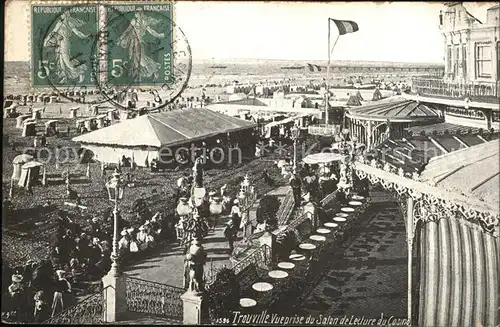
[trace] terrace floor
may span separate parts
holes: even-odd
[[[345,249],[340,249],[333,254],[331,259],[335,261],[332,269],[328,271],[299,309],[298,315],[326,316],[337,317],[350,316],[380,319],[381,315],[387,318],[391,316],[405,318],[407,313],[407,249],[405,237],[405,224],[396,201],[385,191],[379,192],[372,192],[372,202],[366,211],[367,219],[362,221],[358,226],[353,226],[351,242],[347,244]]]

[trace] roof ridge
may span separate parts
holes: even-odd
[[[148,115],[150,118],[159,123],[173,130],[178,133],[184,137],[188,138],[192,138],[191,137],[185,134],[174,128],[170,125],[166,123],[161,121],[157,118],[151,115]],[[153,125],[152,127],[154,128]],[[161,144],[161,141],[160,142]]]

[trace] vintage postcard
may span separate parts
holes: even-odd
[[[2,322],[7,324],[112,325],[224,325],[423,326],[499,326],[500,322],[500,214],[499,210],[500,156],[500,6],[493,2],[340,2],[109,0],[9,0],[4,3],[4,31],[2,227]]]

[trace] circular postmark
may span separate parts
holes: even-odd
[[[161,109],[174,101],[188,85],[192,67],[192,58],[189,43],[184,33],[173,21],[173,9],[170,4],[158,5],[139,3],[128,3],[119,5],[106,5],[84,4],[63,7],[47,26],[40,38],[38,55],[39,69],[34,72],[34,77],[70,101],[89,104],[100,104],[106,102],[123,109]]]

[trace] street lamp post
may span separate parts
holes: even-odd
[[[112,262],[111,269],[109,273],[112,276],[119,276],[118,253],[118,223],[119,216],[118,205],[118,201],[123,198],[124,189],[124,185],[121,179],[121,175],[116,169],[112,177],[108,183],[106,183],[106,187],[108,192],[109,200],[114,203],[113,218],[114,216],[113,229],[113,238],[111,258]]]
[[[113,227],[113,240],[111,257],[112,263],[111,268],[107,275],[104,276],[102,280],[105,293],[105,299],[104,322],[115,322],[120,320],[127,310],[126,287],[126,275],[122,274],[119,269],[118,240],[118,223],[119,216],[118,205],[118,201],[123,198],[124,188],[124,184],[121,178],[121,174],[116,169],[112,177],[108,183],[106,183],[106,188],[108,192],[109,200],[114,203],[113,218],[114,216]]]
[[[291,134],[293,141],[294,156],[293,159],[293,173],[297,172],[296,171],[297,165],[297,142],[300,136],[300,129],[297,125],[297,123],[295,123],[291,130]]]

